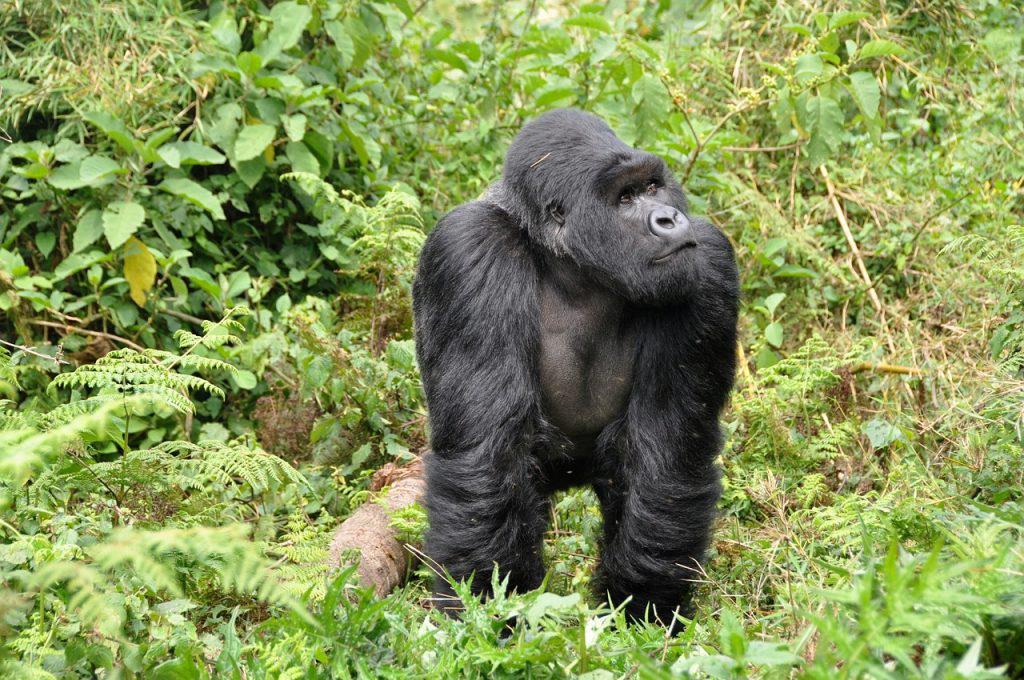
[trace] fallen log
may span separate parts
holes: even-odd
[[[353,557],[358,560],[357,573],[361,585],[372,588],[378,597],[384,597],[405,581],[413,562],[411,553],[405,549],[405,544],[398,540],[395,529],[391,525],[393,513],[423,499],[425,483],[422,459],[418,458],[404,467],[389,463],[376,472],[371,479],[370,490],[376,492],[388,486],[387,492],[364,503],[337,528],[329,552],[329,565],[335,569],[344,564],[351,564]]]

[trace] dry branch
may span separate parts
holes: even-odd
[[[411,555],[397,536],[391,522],[394,513],[422,499],[425,489],[422,459],[418,458],[411,463],[401,467],[389,463],[375,473],[371,482],[371,491],[389,487],[386,493],[363,504],[337,528],[329,553],[329,563],[335,569],[355,555],[358,560],[357,572],[361,585],[372,588],[377,596],[384,597],[405,580],[412,562]]]

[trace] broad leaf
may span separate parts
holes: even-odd
[[[302,142],[289,142],[286,146],[286,154],[293,171],[298,172],[304,172],[316,175],[320,175],[320,169],[319,164],[316,158],[308,148]]]
[[[811,139],[807,146],[808,155],[812,166],[818,166],[837,148],[842,138],[843,114],[837,102],[830,97],[823,95],[816,95],[807,101],[806,109],[808,123],[811,133]]]
[[[85,114],[84,119],[97,127],[120,146],[125,151],[130,153],[135,150],[135,140],[134,136],[125,125],[122,121],[109,113],[104,111],[94,111]]]
[[[271,10],[270,15],[273,25],[267,36],[257,49],[257,52],[262,59],[263,64],[267,64],[281,53],[297,44],[306,25],[313,16],[310,7],[289,0],[274,5]]]
[[[794,74],[797,81],[802,84],[806,83],[820,76],[823,72],[824,68],[824,64],[821,58],[816,54],[803,55],[796,60]]]
[[[247,161],[257,157],[273,142],[276,130],[274,126],[264,124],[246,125],[241,129],[235,141],[234,150],[236,161]]]
[[[876,78],[871,74],[863,70],[850,74],[848,88],[858,107],[866,118],[873,119],[877,117],[880,100],[880,91]]]
[[[129,201],[125,202],[119,201],[108,204],[102,215],[103,230],[111,249],[116,249],[127,241],[143,223],[145,218],[145,209],[137,203]]]
[[[77,225],[73,238],[73,252],[78,252],[83,250],[97,240],[103,233],[103,223],[101,210],[88,210],[80,219]]]
[[[120,167],[114,160],[105,156],[93,155],[82,160],[80,167],[79,178],[85,185],[89,185],[105,177],[118,171]]]
[[[194,204],[206,210],[216,219],[225,219],[225,215],[218,199],[207,189],[201,185],[186,178],[168,178],[157,187],[167,192],[185,199]]]
[[[869,58],[904,54],[906,50],[891,40],[879,39],[870,41],[862,46],[858,54],[858,59],[869,59]]]
[[[595,30],[604,33],[608,33],[612,32],[612,28],[608,21],[602,15],[593,13],[582,13],[574,17],[567,19],[563,22],[563,26],[571,26],[585,28]]]
[[[159,148],[158,152],[163,160],[172,167],[195,165],[216,165],[226,162],[225,156],[218,151],[208,146],[194,142],[185,141],[181,142],[173,142],[165,144]],[[177,166],[168,159],[168,155],[177,162]]]

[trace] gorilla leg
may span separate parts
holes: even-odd
[[[712,465],[701,471],[650,469],[620,472],[620,476],[600,478],[595,483],[604,518],[604,536],[601,560],[596,577],[597,587],[616,605],[631,597],[624,609],[632,620],[658,620],[674,629],[674,612],[689,615],[691,586],[702,575],[700,565],[710,539],[716,504],[720,494],[718,472]]]
[[[429,529],[426,536],[426,553],[456,581],[472,577],[472,592],[489,596],[493,569],[497,563],[500,579],[508,578],[509,589],[521,592],[537,588],[543,580],[542,541],[549,513],[549,499],[539,492],[528,460],[517,461],[507,470],[475,460],[476,456],[443,457],[433,454],[426,461],[427,483],[426,505],[429,517]],[[444,575],[435,578],[434,590],[438,606],[453,610],[462,609]]]

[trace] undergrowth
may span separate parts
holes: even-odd
[[[834,0],[827,2],[416,3],[309,0],[193,3],[176,0],[0,0],[0,672],[4,677],[287,678],[346,677],[662,677],[963,678],[1024,677],[1024,21],[1017,3],[999,0]],[[480,195],[496,177],[509,140],[527,119],[556,106],[577,106],[601,114],[625,141],[660,154],[684,182],[695,212],[708,215],[734,242],[742,274],[740,370],[725,420],[724,491],[714,544],[699,582],[694,617],[676,638],[656,626],[632,625],[589,592],[601,532],[593,492],[579,489],[557,496],[545,545],[548,579],[539,591],[475,600],[458,621],[428,609],[429,565],[385,599],[359,588],[352,570],[327,567],[332,530],[360,504],[376,500],[369,478],[381,464],[411,460],[426,444],[426,421],[411,333],[410,283],[426,232],[446,210]],[[416,544],[424,529],[423,509],[413,506],[394,521],[401,538]]]

